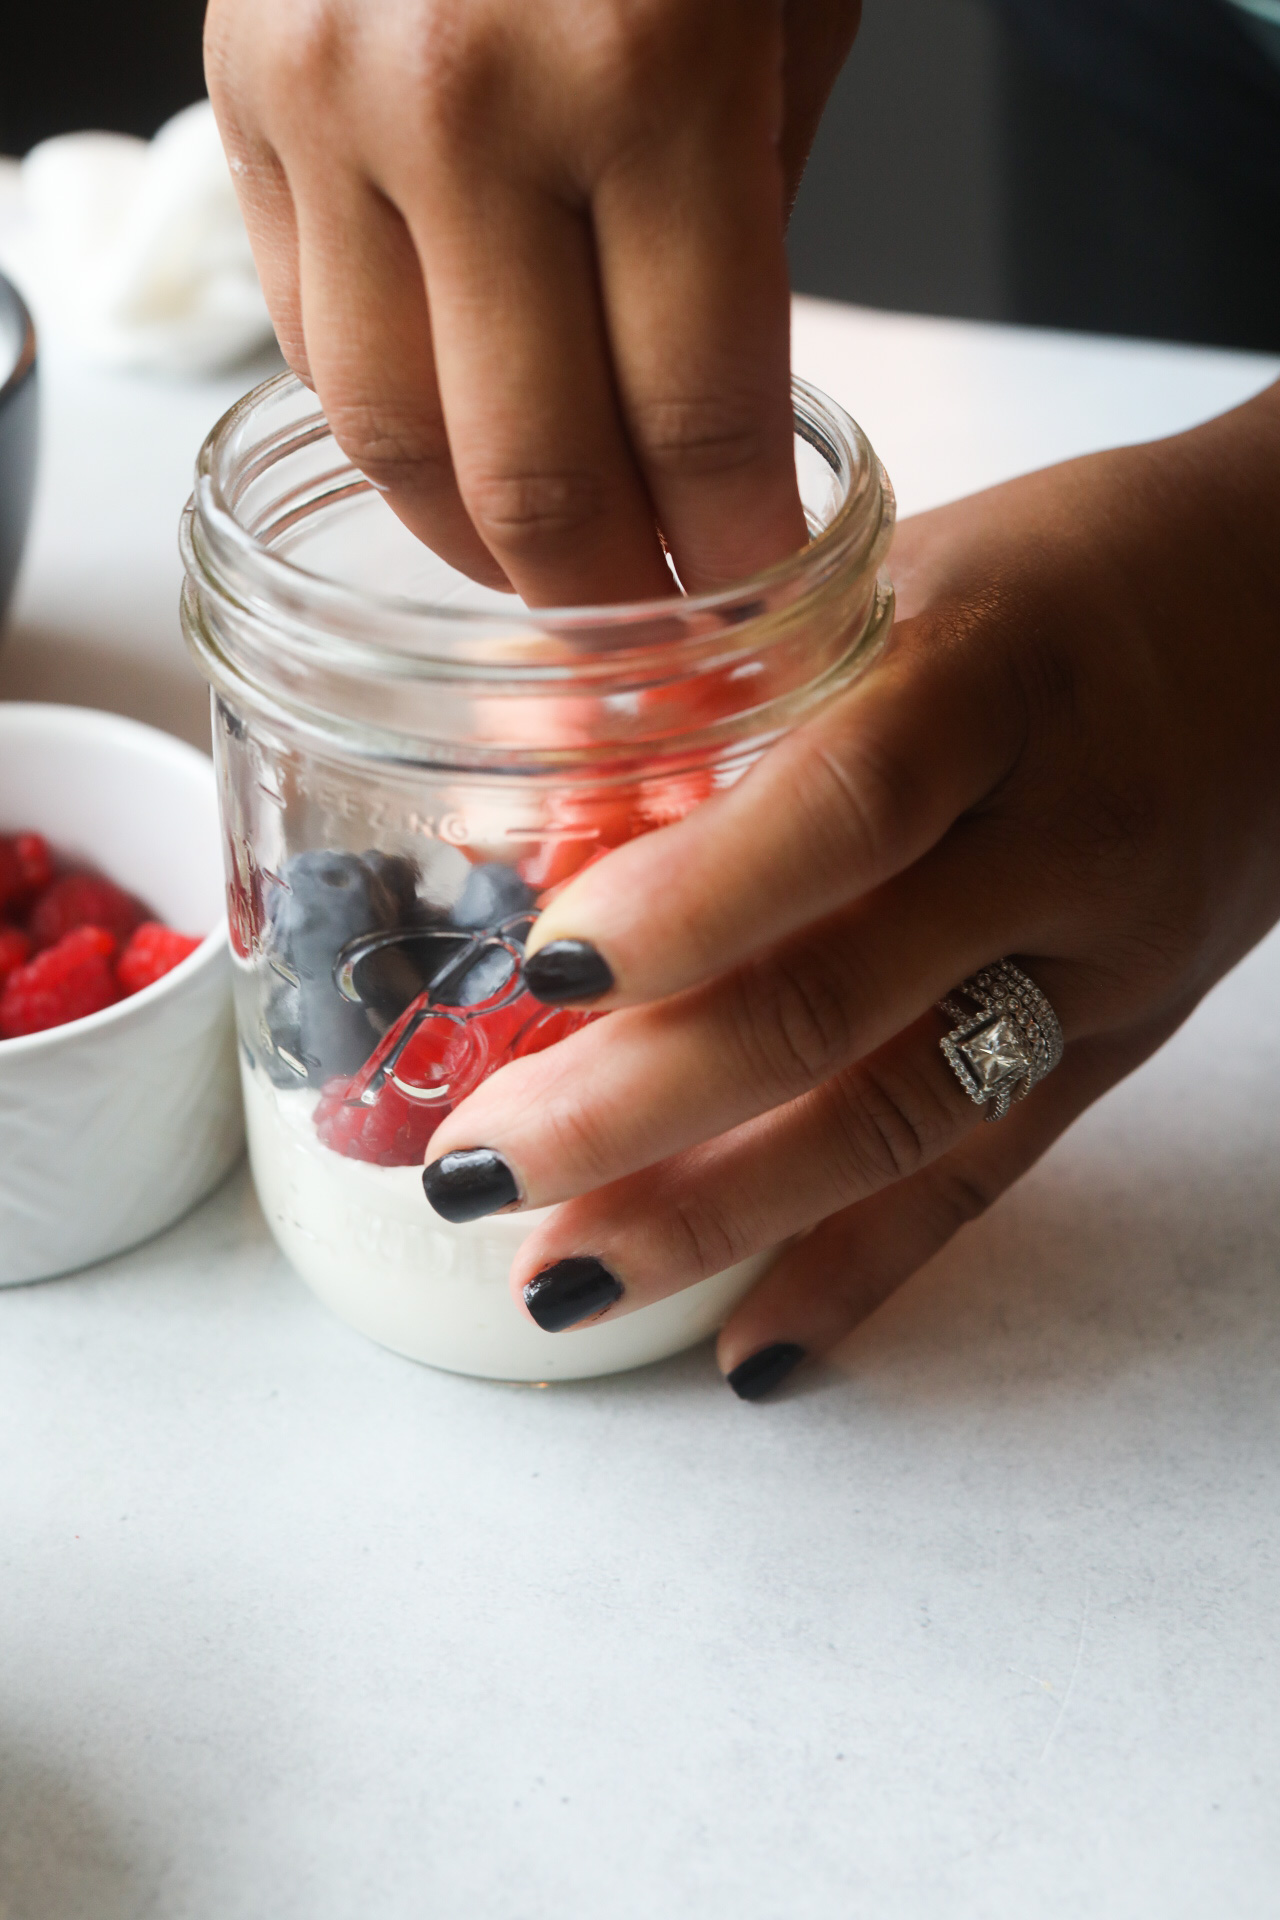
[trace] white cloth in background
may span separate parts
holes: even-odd
[[[179,112],[149,142],[119,134],[88,132],[55,137],[35,147],[22,162],[0,162],[0,265],[27,296],[41,332],[96,365],[178,375],[208,374],[232,366],[268,342],[272,330],[212,111],[206,100]]]

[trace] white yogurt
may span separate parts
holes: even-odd
[[[763,1271],[770,1255],[756,1256],[651,1306],[582,1330],[547,1334],[520,1312],[509,1294],[508,1275],[515,1252],[543,1213],[502,1216],[459,1226],[434,1215],[423,1193],[419,1168],[385,1168],[346,1158],[321,1145],[312,1123],[316,1094],[279,1091],[257,1072],[243,1068],[250,1157],[259,1200],[277,1243],[300,1275],[332,1310],[359,1330],[396,1351],[450,1371],[509,1380],[564,1380],[628,1370],[680,1352],[714,1333]]]

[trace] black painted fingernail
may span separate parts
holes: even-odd
[[[726,1377],[727,1383],[740,1398],[751,1401],[761,1398],[779,1385],[805,1356],[805,1350],[797,1344],[779,1342],[766,1347],[739,1363]]]
[[[424,1167],[422,1182],[427,1199],[438,1214],[452,1223],[464,1223],[484,1217],[510,1205],[520,1197],[516,1179],[502,1155],[491,1149],[479,1148],[449,1153]]]
[[[615,984],[613,974],[606,961],[591,944],[580,940],[567,939],[549,942],[524,962],[523,978],[530,992],[541,1001],[553,1004],[596,999],[611,990]]]
[[[530,1313],[540,1327],[551,1332],[565,1330],[604,1311],[620,1298],[624,1290],[621,1282],[596,1257],[582,1256],[565,1258],[542,1270],[524,1287],[523,1296]]]

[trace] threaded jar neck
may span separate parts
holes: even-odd
[[[710,594],[611,606],[536,609],[463,580],[418,544],[337,446],[312,394],[290,373],[252,390],[222,417],[203,445],[182,525],[184,631],[208,680],[229,705],[347,756],[532,776],[590,766],[597,778],[626,778],[652,758],[690,766],[743,748],[753,754],[858,671],[887,631],[892,599],[880,572],[895,518],[892,488],[864,434],[840,408],[804,382],[793,381],[797,468],[812,540],[805,548],[739,586]]]

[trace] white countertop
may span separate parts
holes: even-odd
[[[1280,1900],[1280,943],[1273,939],[1230,979],[1161,1055],[1087,1117],[1029,1179],[788,1396],[750,1408],[724,1390],[707,1350],[621,1379],[537,1391],[438,1375],[371,1346],[326,1315],[274,1253],[243,1172],[171,1234],[92,1272],[0,1296],[0,1920],[844,1920],[1273,1917]],[[204,701],[177,637],[174,527],[198,439],[245,380],[182,387],[92,375],[47,367],[47,459],[31,553],[0,665],[0,694],[111,705],[204,741]],[[864,421],[909,511],[1064,454],[1185,426],[1257,390],[1276,369],[1258,358],[905,319],[799,303],[796,364]]]

